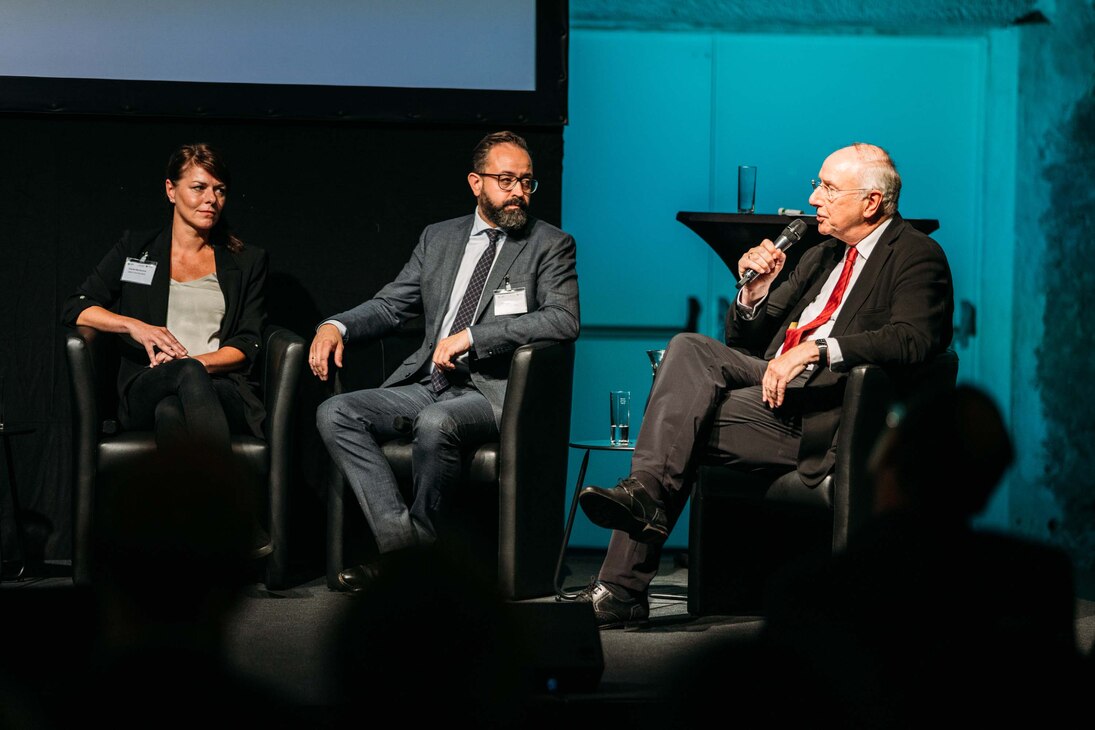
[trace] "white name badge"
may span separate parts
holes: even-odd
[[[146,285],[151,285],[157,266],[156,262],[149,262],[131,258],[127,258],[121,276],[121,281]]]
[[[495,290],[494,295],[494,315],[497,316],[528,313],[527,305],[524,288],[508,288]]]

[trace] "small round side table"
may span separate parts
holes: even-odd
[[[560,582],[560,577],[578,505],[579,494],[584,485],[584,480],[591,452],[598,451],[633,452],[635,447],[634,441],[630,441],[626,444],[617,445],[606,439],[596,440],[574,441],[569,443],[570,448],[583,449],[584,453],[572,499],[554,577],[554,585],[556,596],[564,600],[573,600],[578,594],[564,591]]]

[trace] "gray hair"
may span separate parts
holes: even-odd
[[[901,179],[888,152],[879,146],[857,142],[852,145],[858,153],[859,161],[859,187],[881,191],[883,197],[881,207],[884,216],[890,217],[897,213],[901,187]]]

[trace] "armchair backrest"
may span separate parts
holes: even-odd
[[[876,365],[860,365],[852,369],[848,376],[836,445],[836,461],[833,474],[834,550],[842,549],[846,544],[848,536],[869,517],[873,506],[873,491],[867,465],[876,442],[883,430],[889,409],[896,403],[925,388],[955,388],[960,358],[953,349],[947,349],[916,368],[891,373]]]

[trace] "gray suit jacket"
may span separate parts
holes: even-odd
[[[496,420],[500,423],[512,352],[521,345],[540,340],[571,341],[579,334],[579,305],[574,238],[555,227],[532,217],[523,234],[508,234],[487,281],[471,327],[474,344],[467,357],[472,383],[491,402]],[[440,331],[460,263],[471,232],[475,214],[426,226],[409,260],[394,281],[382,288],[373,298],[345,312],[329,317],[347,326],[346,341],[370,340],[383,336],[414,317],[423,316],[426,336],[419,348],[398,367],[382,386],[406,384],[423,376],[437,343],[448,334]],[[494,315],[493,292],[501,286],[507,275],[512,288],[524,288],[528,313],[498,316]]]

